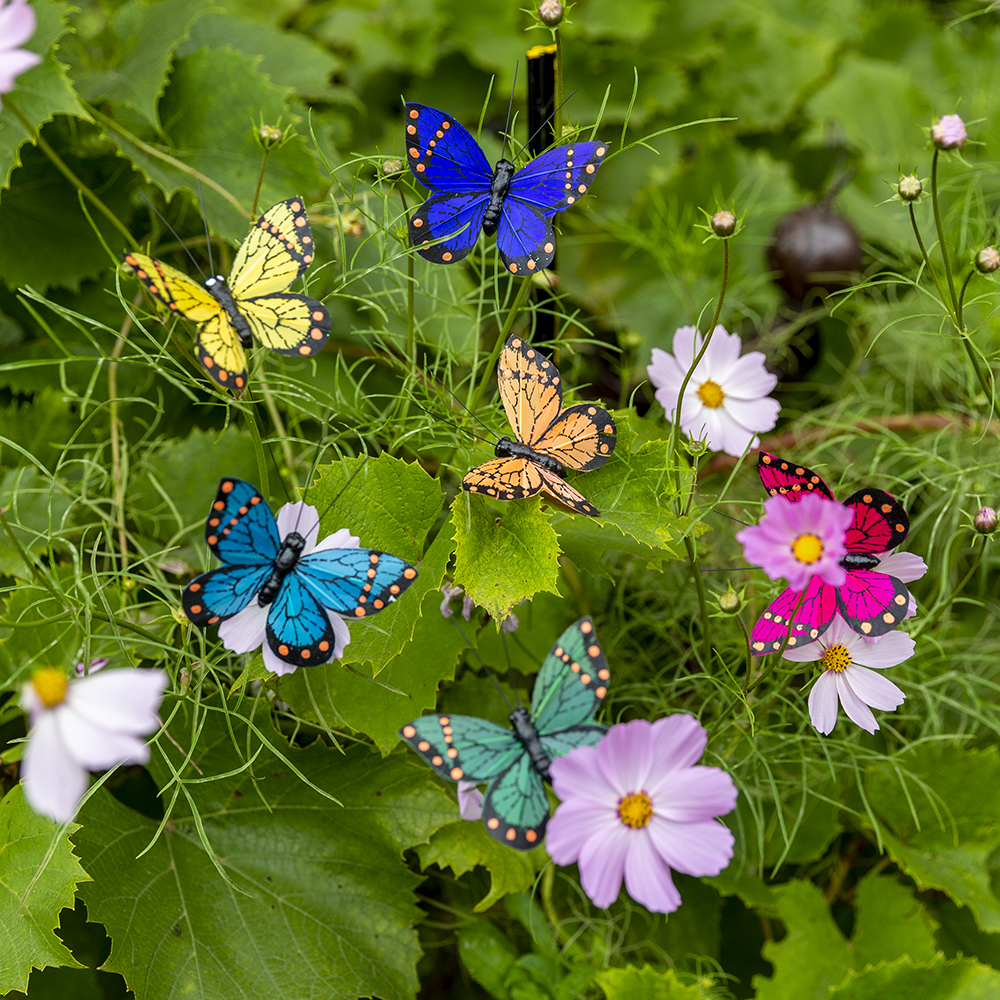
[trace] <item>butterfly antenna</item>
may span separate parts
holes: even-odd
[[[442,380],[436,376],[433,372],[428,372],[441,387],[453,397],[457,403],[477,421],[489,434],[493,435],[494,433],[450,388],[444,384]]]
[[[189,258],[203,279],[206,277],[201,267],[187,246],[163,215],[159,211],[152,203],[148,197],[143,192],[142,197],[152,211],[160,220],[177,241]]]
[[[723,512],[716,509],[712,512],[714,513],[732,520],[741,525],[748,526],[748,523],[741,520],[731,515],[726,514]]]
[[[495,440],[489,440],[484,438],[473,431],[462,427],[453,421],[425,407],[414,399],[414,404],[434,419],[439,420],[448,424],[464,434],[469,434],[477,440],[491,446],[495,444]]]
[[[569,101],[573,97],[577,91],[574,91],[565,98],[563,102],[546,117],[541,124],[529,138],[524,148],[530,148],[531,142],[554,117],[558,111],[562,109]],[[554,137],[556,143],[561,137]]]
[[[492,670],[485,663],[477,650],[473,645],[453,614],[450,619],[465,640],[468,647],[479,661],[496,688],[500,696],[507,706],[512,713],[515,706],[512,705],[500,686]],[[515,699],[517,699],[516,690],[515,692]]]
[[[347,481],[325,508],[320,515],[320,522],[329,512],[358,475],[367,468],[368,455],[364,455],[365,460],[349,477]]]
[[[197,185],[199,204],[201,210],[205,232],[207,254],[208,252],[210,274],[214,276],[215,272],[211,247],[211,241],[204,204],[200,178],[197,178]]]
[[[507,140],[510,134],[512,110],[513,103],[516,86],[516,82],[519,62],[516,63],[510,98],[507,118],[505,126],[501,155],[501,159],[504,159]]]
[[[506,633],[503,630],[501,622],[501,639],[508,665],[508,672],[511,686],[514,693],[518,708],[521,707],[517,693],[514,675],[514,670],[507,643]]]

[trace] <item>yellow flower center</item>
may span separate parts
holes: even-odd
[[[646,793],[639,792],[627,795],[620,799],[618,805],[618,816],[624,824],[634,829],[646,827],[653,815],[653,811],[651,801]]]
[[[67,678],[63,670],[55,668],[42,668],[32,673],[31,682],[39,698],[47,708],[52,708],[59,704],[65,699],[67,687]]]
[[[725,395],[721,387],[715,382],[711,380],[707,380],[697,389],[697,394],[705,406],[715,409],[721,406],[725,398]]]
[[[836,644],[827,648],[824,652],[822,659],[824,668],[839,673],[846,671],[853,661],[850,653],[843,644]]]
[[[812,534],[802,534],[792,544],[793,555],[802,563],[809,564],[816,562],[821,556],[823,552],[823,544],[817,536]]]

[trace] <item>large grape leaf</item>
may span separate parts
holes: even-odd
[[[948,962],[942,956],[927,964],[915,964],[906,956],[860,973],[852,973],[842,985],[827,995],[832,1000],[886,1000],[890,998],[905,998],[909,1000],[994,1000],[1000,993],[1000,971],[969,958]]]
[[[89,878],[73,852],[69,837],[50,820],[35,814],[25,801],[21,787],[16,785],[0,802],[0,995],[26,988],[30,970],[54,966],[80,966],[54,932],[62,908],[73,906],[76,886]]]
[[[596,982],[604,992],[607,1000],[706,1000],[708,995],[696,984],[681,983],[673,969],[648,966],[632,966],[604,970],[596,976]]]
[[[502,507],[489,505],[483,497],[463,491],[458,494],[452,505],[452,521],[455,530],[456,552],[454,580],[476,604],[486,609],[499,625],[515,605],[541,591],[559,594],[557,585],[559,548],[557,537],[550,523],[551,514],[534,499],[504,503]]]
[[[264,718],[257,720],[271,745],[280,748],[284,761],[265,745],[248,770],[239,766],[248,745],[247,723],[231,714],[232,737],[216,702],[210,710],[183,778],[226,776],[187,785],[154,847],[138,858],[156,832],[157,823],[123,805],[102,790],[87,803],[75,841],[93,881],[82,894],[92,918],[105,924],[114,944],[104,969],[122,973],[139,1000],[190,995],[205,1000],[226,1000],[271,994],[306,1000],[348,1000],[373,995],[392,1000],[414,997],[417,987],[415,964],[421,952],[413,925],[421,916],[412,893],[420,880],[402,864],[401,854],[456,817],[454,799],[426,767],[402,754],[381,760],[373,750],[358,745],[344,754],[317,743],[305,749],[289,748]],[[150,763],[150,772],[162,789],[171,777],[164,755],[180,770],[184,754],[162,739]],[[205,835],[231,884],[222,880],[206,851],[198,827]],[[172,727],[179,736],[193,731],[183,709]],[[302,777],[340,800],[339,806],[306,784]],[[260,747],[259,737],[249,734],[250,754]]]

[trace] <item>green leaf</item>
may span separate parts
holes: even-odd
[[[917,746],[887,762],[870,766],[866,776],[867,796],[882,826],[880,831],[884,847],[896,863],[922,888],[940,889],[961,905],[969,905],[983,931],[1000,932],[1000,901],[993,887],[994,868],[993,855],[1000,843],[1000,754],[995,746],[983,750],[967,749],[955,743]]]
[[[673,969],[647,965],[642,967],[631,966],[604,970],[596,975],[595,980],[604,992],[607,1000],[705,1000],[709,995],[697,985],[688,985],[681,983]]]
[[[416,620],[411,642],[394,655],[374,679],[353,673],[337,662],[297,671],[279,681],[280,696],[289,703],[299,716],[315,721],[327,728],[336,728],[341,722],[370,736],[384,756],[399,742],[398,731],[403,725],[436,705],[438,684],[443,680],[453,678],[460,653],[466,646],[465,638],[439,612],[439,593],[428,593],[424,599],[423,616]],[[345,653],[345,661],[349,661],[354,647],[353,641]],[[410,600],[412,594],[408,590],[399,604]],[[352,624],[352,633],[357,633],[359,626]]]
[[[853,973],[844,984],[827,994],[833,1000],[885,1000],[904,997],[908,1000],[994,1000],[1000,993],[1000,971],[969,959],[947,962],[943,958],[925,965],[914,965],[908,957],[859,973]]]
[[[417,846],[417,851],[423,870],[434,863],[442,868],[450,867],[457,878],[479,865],[490,871],[491,883],[489,893],[473,908],[473,912],[484,912],[505,895],[529,891],[535,879],[535,869],[528,852],[515,851],[497,841],[489,835],[481,823],[463,820],[440,829],[432,838],[429,844]]]
[[[811,882],[796,880],[774,890],[777,913],[786,928],[786,936],[779,942],[767,942],[763,949],[763,956],[774,965],[773,977],[754,976],[757,1000],[818,1000],[827,997],[830,988],[842,982],[852,965],[849,947],[832,919],[822,891]]]
[[[69,29],[65,22],[72,6],[55,0],[36,0],[31,5],[37,17],[36,32],[23,47],[44,57],[41,62],[17,77],[15,89],[3,97],[9,106],[0,113],[0,191],[7,187],[12,172],[21,162],[19,151],[24,142],[34,141],[34,136],[11,111],[10,105],[16,106],[36,132],[57,114],[85,117],[67,74],[66,67],[56,59],[57,42]]]
[[[247,235],[250,210],[263,155],[254,135],[259,122],[288,121],[290,89],[274,85],[256,70],[260,56],[246,56],[228,49],[204,50],[177,60],[168,87],[158,106],[167,143],[153,133],[135,136],[108,125],[104,133],[136,166],[148,180],[160,187],[169,198],[181,188],[197,197],[196,179],[150,150],[162,153],[209,177],[245,207],[243,212],[211,185],[202,184],[207,219],[215,232],[237,242]],[[316,163],[300,136],[293,137],[270,154],[259,199],[261,209],[295,194],[305,197],[323,186]]]
[[[454,819],[454,800],[425,766],[401,754],[382,760],[369,748],[355,747],[343,754],[317,743],[305,749],[289,748],[264,719],[258,721],[270,743],[282,751],[284,761],[265,746],[248,770],[206,782],[188,783],[167,824],[152,849],[137,859],[155,835],[157,823],[124,806],[102,789],[86,804],[76,842],[93,881],[82,894],[92,918],[105,924],[114,944],[104,969],[122,973],[138,997],[191,995],[218,998],[257,996],[264,990],[290,996],[320,996],[337,1000],[376,995],[387,1000],[411,1000],[417,989],[415,966],[420,951],[414,924],[421,916],[412,892],[421,880],[402,863],[400,854]],[[206,777],[227,774],[238,762],[234,751],[256,753],[261,741],[238,716],[231,715],[232,738],[220,711],[210,710],[191,759]],[[171,777],[163,753],[180,769],[184,753],[163,739],[154,750],[149,769],[162,789]],[[222,881],[203,845],[199,823],[227,877],[249,896]],[[180,709],[172,727],[179,735],[193,732],[187,704]],[[342,802],[340,807],[305,784],[291,768]],[[182,773],[187,780],[201,777],[190,765]]]
[[[0,978],[0,995],[15,989],[26,990],[30,970],[62,965],[81,967],[54,932],[62,908],[73,906],[76,886],[90,878],[74,854],[69,837],[49,819],[36,815],[25,802],[21,786],[15,786],[0,802]],[[69,830],[79,829],[74,823]]]
[[[0,464],[9,467],[28,464],[26,456],[30,456],[38,466],[48,469],[53,468],[65,445],[80,427],[80,419],[77,406],[67,398],[61,389],[45,388],[31,399],[20,404],[14,402],[0,409]],[[0,497],[0,508],[10,502]]]
[[[488,505],[484,497],[461,491],[452,504],[452,521],[455,527],[456,557],[454,580],[476,604],[486,609],[496,619],[497,629],[515,605],[541,591],[559,594],[557,585],[559,548],[556,535],[550,523],[550,515],[535,500],[515,501],[503,504],[502,508]]]
[[[459,954],[471,977],[497,1000],[508,1000],[511,995],[504,984],[517,959],[517,953],[513,946],[497,927],[485,920],[477,920],[460,928],[457,933]]]
[[[7,606],[0,618],[0,628],[10,628],[10,634],[0,642],[5,657],[0,660],[0,690],[15,686],[27,678],[28,672],[35,667],[59,665],[69,666],[68,659],[73,656],[83,637],[80,628],[62,603],[55,600],[47,589],[35,584],[21,584],[7,596]]]
[[[33,467],[8,470],[0,483],[0,506],[8,525],[24,550],[30,553],[42,553],[52,544],[58,545],[58,536],[70,507],[70,499],[61,492],[58,484],[48,484]],[[4,531],[0,536],[0,572],[25,579],[30,575],[30,571]]]
[[[876,875],[863,878],[857,887],[855,901],[858,913],[852,938],[855,950],[854,964],[858,969],[907,956],[915,962],[932,961],[938,952],[934,937],[937,925],[930,917],[921,902],[914,898],[912,888],[902,885],[896,876]]]
[[[189,30],[196,21],[214,9],[200,0],[160,0],[154,3],[143,3],[138,0],[131,0],[118,8],[109,26],[111,61],[100,69],[81,71],[75,74],[78,92],[90,103],[103,101],[125,105],[135,110],[151,125],[158,129],[160,124],[157,106],[166,86],[170,68],[177,46],[188,37]]]

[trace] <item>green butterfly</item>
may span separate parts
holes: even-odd
[[[595,746],[607,729],[591,719],[607,692],[610,674],[590,617],[583,617],[563,632],[546,658],[535,683],[532,711],[520,706],[508,716],[514,732],[486,720],[465,716],[424,716],[405,725],[399,733],[443,778],[489,784],[483,804],[483,821],[493,838],[521,850],[531,849],[541,841],[550,813],[543,780],[548,780],[550,760],[581,746]]]

